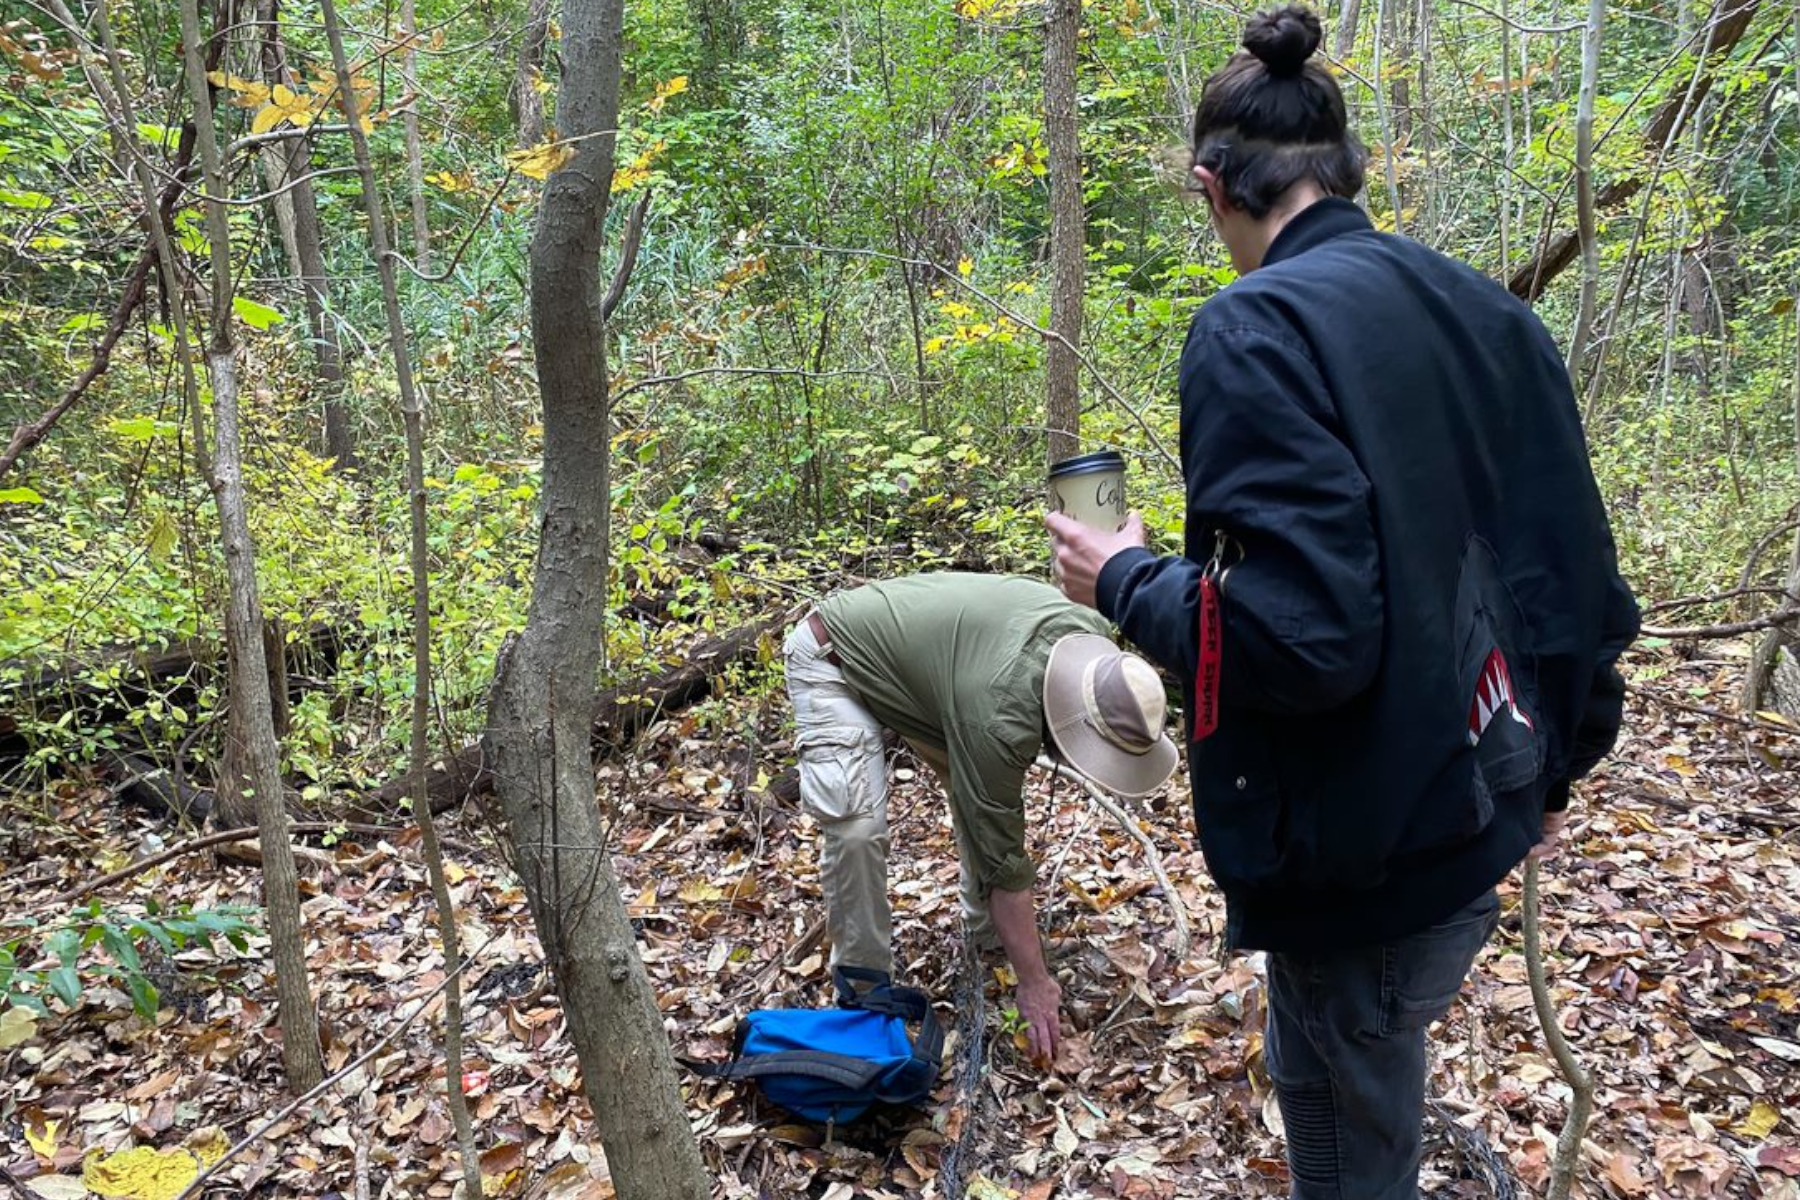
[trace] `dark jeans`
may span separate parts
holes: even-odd
[[[1327,953],[1270,955],[1266,1059],[1284,1117],[1293,1200],[1416,1200],[1427,1067],[1425,1031],[1454,1001],[1475,957],[1496,926],[1499,902],[1492,891],[1438,925],[1393,943]]]

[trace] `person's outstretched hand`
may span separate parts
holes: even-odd
[[[1047,1070],[1054,1063],[1061,1034],[1061,990],[1055,979],[1047,975],[1036,981],[1021,980],[1016,989],[1016,1000],[1020,1015],[1026,1023],[1030,1058]]]
[[[1056,578],[1061,589],[1070,600],[1089,607],[1096,607],[1096,584],[1099,573],[1109,559],[1121,550],[1146,545],[1146,537],[1141,517],[1135,510],[1127,516],[1125,525],[1115,533],[1101,533],[1061,513],[1046,513],[1045,524],[1052,537]]]

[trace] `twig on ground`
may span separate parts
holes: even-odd
[[[1570,1047],[1561,1028],[1546,978],[1539,924],[1539,860],[1533,857],[1526,862],[1522,907],[1525,957],[1533,1000],[1546,1041],[1572,1093],[1569,1109],[1554,1152],[1548,1200],[1566,1200],[1570,1193],[1575,1167],[1592,1110],[1594,1089],[1592,1080]]]
[[[1114,818],[1144,849],[1148,864],[1170,905],[1176,936],[1177,961],[1186,960],[1191,947],[1191,926],[1184,901],[1167,876],[1160,853],[1153,841],[1121,807],[1098,787],[1071,771],[1065,774],[1084,790],[1093,802]],[[1064,774],[1063,766],[1047,756],[1039,756],[1035,765],[1054,774]]]
[[[220,831],[194,838],[87,882],[49,899],[42,907],[46,909],[57,907],[82,899],[93,892],[138,875],[173,859],[219,845],[258,839],[259,833],[254,825]],[[400,833],[401,829],[370,825],[334,822],[289,823],[289,833],[324,833],[339,829],[383,836]]]

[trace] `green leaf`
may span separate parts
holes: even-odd
[[[168,558],[175,546],[178,533],[176,522],[168,513],[159,513],[152,525],[148,546],[151,557],[160,560]]]
[[[160,998],[158,990],[147,978],[140,974],[133,974],[127,978],[127,986],[133,1001],[133,1006],[138,1015],[147,1019],[154,1017],[159,1007]]]
[[[244,323],[260,332],[285,319],[278,310],[238,295],[233,300],[233,310]]]
[[[175,149],[180,138],[180,129],[157,124],[139,123],[135,126],[138,133],[147,141],[154,145],[158,145],[166,149]]]
[[[94,314],[85,314],[71,318],[63,323],[58,332],[64,334],[83,333],[102,326],[104,322],[103,318]]]
[[[81,987],[77,973],[72,967],[62,966],[49,972],[47,981],[53,992],[67,1007],[74,1008],[80,1004]]]
[[[157,423],[153,418],[146,417],[133,419],[114,419],[107,424],[108,431],[128,442],[147,443],[154,439],[157,432]]]
[[[21,486],[12,488],[0,488],[0,503],[36,504],[43,503],[43,499],[40,494],[30,487]]]
[[[35,191],[17,191],[0,187],[0,206],[37,210],[41,210],[52,206],[52,197]]]
[[[82,939],[79,931],[71,927],[64,927],[51,934],[46,940],[45,947],[47,952],[55,956],[64,967],[73,967],[82,947]]]

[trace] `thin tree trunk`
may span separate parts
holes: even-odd
[[[1333,51],[1335,59],[1341,63],[1347,61],[1354,52],[1361,9],[1361,0],[1344,0],[1340,13],[1335,38]]]
[[[292,201],[294,255],[289,264],[300,285],[314,360],[323,419],[325,453],[343,470],[356,467],[356,441],[346,405],[341,346],[332,316],[317,201],[312,182],[311,155],[307,139],[290,139],[278,144],[274,152],[284,158],[284,177],[295,182],[287,197]],[[296,84],[287,65],[279,21],[279,0],[263,0],[261,58],[265,84]]]
[[[1388,91],[1380,84],[1385,71],[1384,52],[1388,41],[1387,30],[1391,27],[1390,6],[1396,0],[1378,0],[1378,7],[1372,68],[1373,86],[1383,153],[1384,178],[1393,220],[1393,232],[1404,235],[1405,225],[1397,165],[1398,145]]]
[[[406,434],[411,540],[414,681],[410,745],[412,770],[417,780],[412,795],[414,814],[420,825],[427,868],[433,892],[449,984],[445,990],[446,1098],[457,1134],[466,1197],[477,1200],[483,1195],[480,1164],[463,1086],[461,956],[457,926],[423,773],[429,756],[429,717],[431,688],[429,587],[422,407],[415,384],[405,323],[400,306],[394,254],[390,250],[366,134],[333,0],[322,0],[322,13],[340,94],[344,98],[348,127],[369,226],[371,252],[377,263]],[[408,36],[411,32],[410,0],[407,4]]]
[[[531,314],[544,428],[542,515],[534,585],[524,630],[500,655],[491,692],[486,741],[518,871],[565,1011],[590,1105],[621,1200],[705,1200],[712,1188],[688,1120],[663,1025],[614,871],[589,753],[589,729],[607,611],[610,502],[610,417],[600,270],[618,121],[624,0],[566,0],[558,115],[560,136],[576,140],[576,157],[546,180],[530,252]]]
[[[1080,452],[1079,360],[1076,353],[1081,341],[1085,264],[1085,220],[1076,99],[1081,0],[1049,0],[1046,16],[1044,70],[1045,117],[1044,126],[1050,189],[1051,332],[1057,336],[1048,341],[1046,367],[1048,458],[1051,464]]]
[[[1404,0],[1381,0],[1377,43],[1385,43],[1388,61],[1376,74],[1376,85],[1380,88],[1382,79],[1391,73],[1392,79],[1388,86],[1390,159],[1395,171],[1394,189],[1397,196],[1395,233],[1402,232],[1406,209],[1413,208],[1411,186],[1398,176],[1398,159],[1401,152],[1410,150],[1414,122],[1407,65],[1413,58],[1410,42],[1411,8]]]
[[[1500,34],[1502,45],[1502,79],[1503,169],[1499,179],[1500,194],[1499,201],[1500,277],[1507,277],[1511,270],[1512,173],[1515,165],[1515,136],[1512,91],[1513,72],[1512,63],[1513,31],[1511,25],[1510,0],[1500,0]]]
[[[404,47],[400,61],[401,74],[408,96],[403,119],[412,210],[415,266],[421,273],[430,274],[433,270],[426,194],[425,190],[418,106],[422,98],[419,93],[416,46],[417,22],[414,0],[401,0],[401,40]]]
[[[1764,707],[1773,690],[1773,677],[1781,653],[1785,648],[1792,654],[1800,644],[1800,623],[1787,629],[1773,628],[1765,632],[1754,653],[1746,681],[1743,706],[1746,712],[1754,712]],[[1792,385],[1793,429],[1796,477],[1800,479],[1800,282],[1796,282],[1794,289],[1794,377]],[[1790,595],[1800,594],[1800,533],[1796,533],[1784,587]],[[1793,719],[1800,719],[1800,710],[1784,714]],[[1800,79],[1800,66],[1796,67],[1796,77]]]
[[[1574,386],[1579,394],[1582,363],[1593,328],[1599,283],[1599,270],[1594,189],[1592,179],[1594,109],[1601,41],[1606,11],[1606,0],[1590,0],[1582,41],[1582,63],[1577,105],[1576,154],[1575,168],[1578,236],[1582,263],[1581,287],[1575,326],[1568,349],[1568,372]]]
[[[544,66],[550,11],[550,0],[528,0],[526,24],[520,50],[515,80],[518,118],[518,141],[521,148],[534,146],[543,140],[545,127],[543,94],[538,89]]]
[[[255,545],[249,528],[238,411],[237,361],[232,336],[232,273],[230,232],[224,196],[229,186],[222,168],[212,113],[211,94],[200,52],[202,41],[196,0],[181,0],[180,15],[188,91],[195,114],[197,144],[207,200],[204,206],[212,255],[210,337],[206,355],[215,424],[211,485],[220,520],[228,592],[225,616],[232,720],[241,738],[247,784],[254,797],[271,942],[275,964],[279,1022],[289,1086],[296,1092],[308,1091],[324,1078],[323,1061],[306,960],[295,867],[286,814],[265,647],[263,614],[256,573]]]

